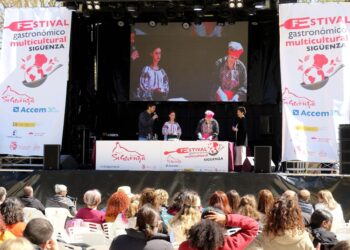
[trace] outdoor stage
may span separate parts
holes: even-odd
[[[126,171],[69,170],[48,171],[22,171],[1,170],[0,175],[0,185],[6,187],[9,196],[20,196],[24,185],[32,185],[35,191],[35,196],[45,203],[46,198],[54,194],[54,184],[64,184],[68,186],[68,195],[78,198],[79,205],[82,205],[82,199],[84,192],[90,189],[96,188],[100,190],[103,198],[101,207],[105,205],[107,198],[120,186],[127,185],[131,187],[133,193],[138,193],[145,187],[163,188],[169,192],[170,196],[176,192],[183,189],[191,189],[197,191],[202,198],[202,202],[204,206],[210,194],[216,190],[222,190],[227,191],[231,189],[235,189],[241,194],[257,194],[259,190],[265,188],[270,189],[275,195],[280,195],[287,189],[297,190],[301,188],[306,188],[312,192],[312,203],[317,202],[316,193],[322,189],[327,189],[331,190],[335,198],[342,206],[346,220],[350,220],[350,201],[349,197],[350,183],[350,175],[304,175],[282,174],[234,173],[183,172]]]

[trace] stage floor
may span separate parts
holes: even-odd
[[[24,170],[1,170],[0,175],[0,185],[5,187],[8,191],[8,196],[18,196],[22,195],[22,190],[25,185],[32,185],[35,191],[35,196],[45,203],[48,196],[54,195],[54,184],[64,184],[68,186],[68,196],[78,197],[78,205],[82,206],[83,201],[82,198],[85,190],[97,188],[101,191],[103,198],[101,206],[102,208],[111,194],[116,191],[117,187],[126,185],[131,187],[133,193],[137,193],[146,187],[162,188],[168,191],[170,196],[176,192],[185,189],[191,189],[197,191],[202,198],[202,203],[204,207],[210,194],[217,190],[227,191],[231,189],[237,190],[241,195],[246,194],[252,194],[257,195],[258,191],[265,188],[269,189],[277,196],[281,195],[287,189],[297,190],[303,188],[309,189],[312,194],[312,202],[317,202],[316,193],[322,189],[327,189],[331,190],[335,198],[342,206],[346,220],[350,220],[350,175],[309,175],[273,173],[269,174],[245,173],[224,173],[192,172],[159,172],[137,171],[112,171],[78,170],[36,171]]]

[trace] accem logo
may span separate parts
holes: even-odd
[[[13,107],[13,112],[16,113],[45,113],[54,112],[58,112],[58,110],[54,107],[24,107],[17,106]]]
[[[321,111],[317,111],[301,110],[293,109],[292,112],[293,116],[298,116],[315,117],[326,117],[337,116],[341,116],[341,114],[339,110]]]

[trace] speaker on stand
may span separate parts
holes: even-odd
[[[61,146],[57,144],[45,144],[44,147],[44,170],[59,170],[60,168],[60,148]]]
[[[254,161],[255,165],[254,168],[256,173],[271,173],[271,165],[272,151],[272,147],[270,146],[255,146],[254,149]]]
[[[343,124],[339,125],[339,153],[340,169],[340,173],[343,174],[350,174],[350,124]]]

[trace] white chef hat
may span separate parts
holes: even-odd
[[[238,42],[232,41],[228,43],[228,48],[232,50],[243,50],[243,48],[241,44]]]
[[[205,113],[206,116],[213,116],[216,114],[214,112],[210,110],[206,110]]]

